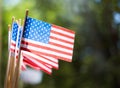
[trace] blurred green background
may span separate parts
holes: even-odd
[[[64,27],[75,31],[76,33],[74,48],[73,62],[71,63],[60,61],[59,66],[60,64],[60,69],[58,70],[53,70],[53,72],[52,76],[46,75],[48,74],[43,73],[42,82],[36,85],[27,84],[20,80],[19,87],[20,88],[120,88],[120,0],[2,0],[1,8],[2,22],[1,20],[2,30],[2,42],[1,53],[2,51],[1,60],[1,64],[0,62],[1,70],[0,77],[1,83],[0,88],[3,88],[5,76],[8,57],[8,38],[8,28],[7,30],[8,24],[11,24],[11,20],[12,16],[15,16],[17,20],[18,18],[24,19],[26,9],[29,9],[29,16],[54,24],[59,25]]]

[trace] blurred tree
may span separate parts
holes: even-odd
[[[7,29],[7,24],[11,17],[10,17],[8,13],[17,15],[18,17],[22,17],[21,14],[26,7],[31,9],[30,10],[30,16],[43,20],[47,22],[62,26],[73,30],[76,31],[75,45],[74,50],[73,61],[72,63],[68,63],[61,61],[60,62],[60,68],[58,71],[54,70],[52,76],[47,76],[49,75],[44,74],[43,81],[42,83],[35,86],[36,85],[24,85],[24,88],[47,88],[100,88],[120,88],[120,34],[120,28],[119,17],[115,19],[119,20],[118,21],[117,24],[114,18],[116,13],[120,13],[120,1],[118,0],[38,0],[29,2],[28,0],[26,1],[21,0],[23,1],[17,6],[12,9],[7,10],[3,9],[3,21],[2,23],[3,29]],[[4,52],[3,56],[2,54],[2,59],[6,58],[7,52],[7,30],[3,30],[2,34],[5,38],[3,42],[1,43],[5,46],[2,47],[2,52]],[[4,70],[7,64],[2,64]],[[2,74],[4,78],[5,71],[2,71]],[[6,59],[2,62],[6,63],[8,59]],[[15,12],[18,11],[18,8],[20,12]]]
[[[75,29],[76,33],[75,47],[74,52],[73,62],[72,64],[60,63],[61,67],[59,71],[57,71],[58,73],[55,72],[54,81],[55,79],[55,87],[58,88],[74,88],[72,87],[79,88],[120,88],[119,81],[120,83],[119,76],[120,78],[119,71],[120,62],[119,59],[120,57],[118,47],[119,36],[118,38],[119,33],[118,31],[119,29],[114,27],[115,23],[113,21],[113,14],[114,12],[118,12],[120,7],[118,6],[119,0],[91,0],[93,1],[85,0],[63,0],[59,1],[51,0],[52,1],[46,0],[42,1],[38,0],[36,2],[36,7],[41,11],[40,15],[41,19],[57,24],[71,29]],[[52,18],[57,19],[52,21],[47,18]],[[53,18],[49,12],[54,13]],[[42,83],[46,83],[46,81]]]

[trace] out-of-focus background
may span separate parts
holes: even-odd
[[[21,73],[20,78],[19,84],[19,88],[120,88],[120,0],[2,0],[1,9],[2,20],[0,26],[2,26],[2,42],[1,53],[2,51],[0,67],[1,65],[0,79],[1,85],[0,83],[0,88],[3,88],[6,70],[8,57],[8,28],[7,30],[8,24],[11,24],[11,20],[12,16],[15,16],[17,20],[18,18],[24,19],[26,9],[29,9],[29,16],[54,24],[59,25],[64,27],[75,31],[76,33],[74,48],[73,61],[72,63],[61,61],[60,62],[59,70],[53,70],[53,72],[52,76],[50,76],[40,71],[36,71],[32,69],[28,69],[27,71]]]

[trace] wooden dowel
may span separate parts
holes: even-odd
[[[10,48],[11,36],[11,25],[9,23],[8,28],[8,53],[9,55]]]
[[[20,20],[19,18],[18,23],[20,27],[22,23],[21,24],[21,19]]]

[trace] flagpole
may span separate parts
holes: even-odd
[[[21,61],[21,57],[20,59],[21,54],[21,50],[20,50],[18,59],[16,67],[15,76],[15,82],[12,88],[18,88],[18,83],[20,71]],[[23,31],[24,33],[25,26],[25,22],[26,22],[29,10],[26,10],[25,19],[23,26]],[[21,43],[20,41],[20,45],[21,47]],[[23,32],[22,35],[23,37]]]
[[[11,25],[8,25],[8,44],[9,42],[8,47],[8,60],[7,67],[5,80],[4,84],[4,88],[9,88],[11,76],[10,73],[11,75],[10,71],[11,73],[10,69],[11,71],[12,60],[10,56],[10,50],[11,36]],[[12,17],[12,25],[13,23],[15,19],[16,18]]]
[[[7,88],[8,77],[9,73],[10,59],[9,57],[8,60],[6,73],[5,82],[4,84],[4,88]],[[9,24],[8,27],[8,38],[9,40],[10,35],[9,37],[9,34],[11,30],[11,26]],[[8,40],[8,53],[9,55],[9,45],[10,41]]]
[[[8,28],[8,53],[10,51],[10,47],[11,37],[11,25],[9,23]]]

